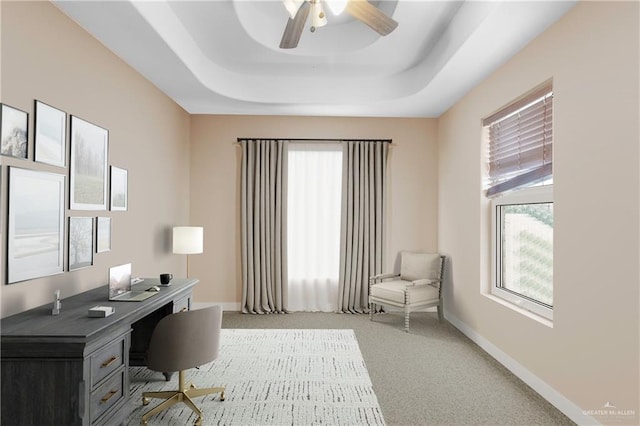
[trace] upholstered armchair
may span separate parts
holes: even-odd
[[[420,253],[405,251],[401,253],[400,272],[383,274],[370,277],[369,282],[369,310],[370,320],[373,320],[373,314],[376,309],[376,305],[387,305],[404,308],[405,317],[405,331],[409,332],[409,322],[410,312],[423,308],[436,306],[439,320],[441,323],[443,318],[442,294],[441,288],[445,257],[438,254]]]

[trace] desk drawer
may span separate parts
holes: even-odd
[[[106,345],[92,355],[90,359],[91,371],[91,390],[104,378],[124,364],[125,360],[125,338],[120,338]]]
[[[90,402],[90,415],[92,424],[99,419],[101,415],[123,398],[126,393],[124,387],[126,382],[124,375],[126,372],[123,367],[120,372],[111,378],[91,393]]]
[[[174,301],[174,304],[173,313],[181,312],[185,311],[190,310],[190,302],[191,298],[188,296],[181,299]]]

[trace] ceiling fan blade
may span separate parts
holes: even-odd
[[[306,0],[298,10],[294,18],[289,18],[286,25],[279,47],[285,49],[295,48],[297,46],[304,28],[306,21],[310,11],[310,5]]]
[[[390,33],[398,26],[398,22],[397,22],[385,14],[366,0],[349,0],[345,10],[355,18],[367,25],[380,34],[384,36]]]

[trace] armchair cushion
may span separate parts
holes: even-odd
[[[440,269],[440,255],[438,254],[421,253],[403,252],[401,259],[401,270],[400,272],[402,280],[411,281],[422,279],[430,279],[435,280],[439,279]]]
[[[423,303],[431,301],[437,302],[439,299],[439,290],[431,285],[422,285],[407,287],[410,282],[399,280],[392,281],[387,281],[376,284],[371,287],[371,296],[375,298],[396,302],[401,304],[405,302],[405,288],[408,293],[410,304]]]

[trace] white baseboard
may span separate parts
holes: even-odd
[[[222,306],[223,311],[233,311],[237,312],[240,311],[240,303],[225,302],[221,303],[209,302],[196,302],[192,304],[192,309],[200,309],[216,305]]]
[[[602,425],[596,419],[583,413],[583,410],[575,404],[508,355],[463,322],[453,315],[445,311],[445,317],[448,321],[485,351],[508,369],[519,378],[573,421],[580,425]]]

